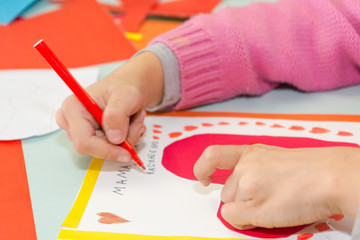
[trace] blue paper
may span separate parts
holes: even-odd
[[[37,0],[0,0],[0,24],[5,25],[9,24],[11,22],[17,17],[33,3]]]

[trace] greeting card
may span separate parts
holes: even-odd
[[[230,174],[231,170],[217,170],[209,187],[204,187],[198,182],[193,173],[193,166],[206,147],[213,145],[251,144],[255,142],[288,148],[337,146],[346,146],[359,147],[360,140],[360,116],[320,115],[293,115],[226,113],[192,112],[176,112],[172,113],[148,116],[145,120],[147,131],[136,147],[138,154],[145,164],[146,170],[142,170],[133,164],[124,164],[94,158],[84,180],[83,185],[76,200],[59,233],[58,239],[125,239],[264,239],[331,239],[336,240],[349,239],[353,222],[340,214],[311,224],[293,227],[268,229],[260,228],[244,231],[236,230],[224,220],[218,212],[221,206],[220,193],[223,185]]]

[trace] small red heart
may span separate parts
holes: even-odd
[[[339,221],[343,219],[344,217],[344,215],[342,214],[336,214],[331,216],[328,218],[335,220],[335,221]]]
[[[199,128],[197,126],[193,126],[189,125],[190,126],[186,126],[184,127],[185,131],[191,131]]]
[[[340,131],[336,134],[339,136],[353,136],[353,134],[349,132],[344,131]]]
[[[129,221],[118,216],[114,214],[106,212],[97,213],[97,215],[101,217],[98,221],[99,223],[108,224],[122,223],[129,222]]]
[[[306,233],[308,234],[302,234],[298,235],[297,240],[306,240],[312,237],[313,237],[314,234],[310,233]]]
[[[330,130],[324,128],[318,127],[313,127],[311,131],[309,132],[312,133],[321,134],[330,132]]]
[[[291,130],[303,130],[306,128],[299,126],[292,126],[288,129]]]
[[[274,124],[270,127],[273,128],[285,128],[281,125],[277,124]]]
[[[169,137],[172,138],[178,137],[179,136],[183,134],[180,132],[171,132],[173,133],[169,133]]]
[[[315,224],[315,228],[320,232],[326,231],[331,229],[330,228],[329,225],[325,222],[321,223],[320,223],[316,225]]]

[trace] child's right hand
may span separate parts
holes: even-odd
[[[99,125],[93,117],[74,95],[67,97],[58,111],[56,117],[57,122],[60,127],[66,131],[68,137],[73,143],[75,148],[80,154],[89,155],[107,160],[111,160],[124,162],[128,162],[132,159],[128,151],[119,146],[126,138],[133,146],[138,140],[145,131],[145,126],[143,122],[146,114],[144,109],[155,106],[161,102],[163,94],[163,71],[161,63],[157,56],[150,52],[143,52],[133,58],[125,64],[101,80],[93,84],[86,89],[103,111],[103,128]]]

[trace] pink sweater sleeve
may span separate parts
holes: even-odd
[[[179,64],[181,83],[181,99],[174,109],[182,109],[224,100],[241,95],[260,95],[276,87],[282,83],[290,84],[302,91],[324,91],[360,83],[360,1],[356,0],[280,0],[275,3],[254,3],[244,8],[227,8],[216,13],[196,16],[179,27],[156,38],[152,42],[163,42],[174,52]]]

